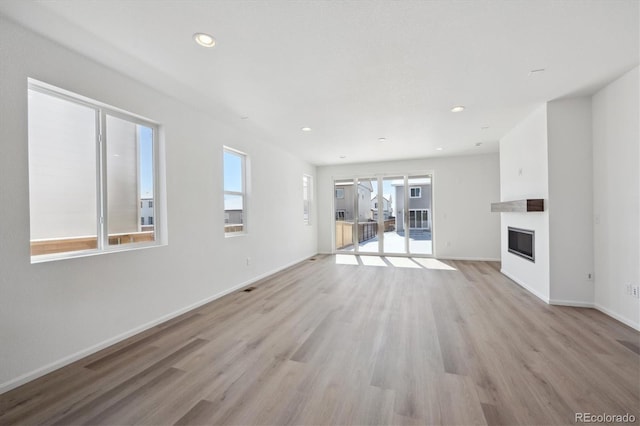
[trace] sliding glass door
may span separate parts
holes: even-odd
[[[404,236],[401,232],[401,227],[403,222],[404,208],[404,176],[397,177],[386,177],[382,179],[383,183],[383,190],[386,194],[388,206],[386,215],[387,217],[384,224],[383,241],[383,246],[382,253],[391,254],[407,254],[407,246]]]
[[[408,225],[407,229],[410,253],[418,254],[432,254],[431,221],[431,180],[431,176],[413,176],[408,178],[409,205],[408,208]]]
[[[358,252],[365,253],[378,253],[380,250],[379,244],[380,240],[378,236],[378,194],[378,178],[367,178],[365,179],[357,179],[357,198],[358,214],[356,218],[358,240]]]
[[[356,186],[354,180],[342,180],[334,182],[334,202],[335,224],[335,246],[336,250],[347,251],[354,251],[354,241],[357,241],[355,234],[355,203],[356,201],[354,197]]]
[[[334,180],[335,245],[336,251],[370,254],[399,255],[433,255],[432,238],[432,176],[427,174]]]

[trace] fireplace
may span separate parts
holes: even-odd
[[[509,252],[529,260],[535,263],[535,231],[517,228],[508,227],[508,250]]]

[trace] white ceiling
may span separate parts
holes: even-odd
[[[545,101],[577,94],[589,94],[639,63],[639,4],[638,0],[372,1],[250,1],[52,0],[46,1],[0,0],[0,12],[46,36],[189,103],[207,109],[226,119],[239,120],[260,130],[264,137],[316,165],[464,154],[498,151],[498,140],[531,110]],[[193,32],[210,32],[217,40],[217,46],[209,50],[198,46],[191,40]],[[451,106],[466,105],[463,113],[450,113]],[[529,75],[530,70],[544,68],[541,74]],[[312,127],[312,132],[301,132],[303,126]]]

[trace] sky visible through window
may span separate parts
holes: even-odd
[[[243,184],[242,155],[224,151],[223,163],[224,177],[224,191],[238,192],[242,192],[243,188]],[[225,210],[243,210],[243,196],[239,195],[228,194],[224,193],[224,206]]]
[[[224,154],[224,191],[242,192],[242,158],[238,155],[225,151]]]

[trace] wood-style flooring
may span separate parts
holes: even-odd
[[[0,425],[20,424],[277,425],[351,424],[356,425],[497,424],[575,424],[575,413],[610,414],[631,414],[640,419],[640,333],[592,309],[548,306],[498,272],[498,263],[485,262],[366,258],[347,256],[318,256],[254,284],[252,292],[238,291],[0,396]]]

